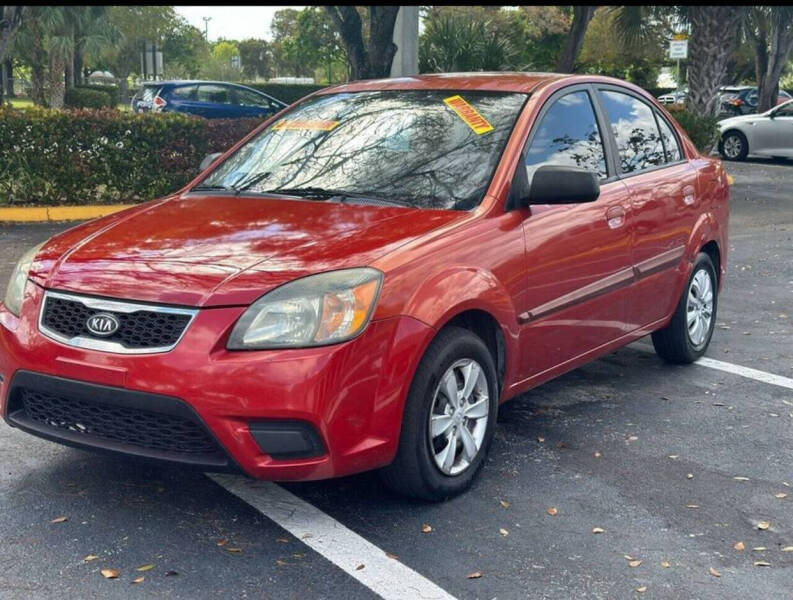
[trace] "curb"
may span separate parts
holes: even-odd
[[[88,220],[112,214],[136,205],[126,204],[116,205],[86,206],[26,207],[0,207],[0,222],[5,223],[54,222],[61,221]]]

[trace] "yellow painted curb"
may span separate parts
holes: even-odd
[[[129,208],[135,205],[123,204],[121,205],[68,206],[44,207],[0,207],[0,222],[39,222],[60,221],[87,220],[104,216]]]

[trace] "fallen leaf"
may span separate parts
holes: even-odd
[[[221,547],[226,545],[228,542],[228,540],[224,539],[221,540],[217,542],[217,546]]]
[[[769,529],[770,525],[770,521],[762,521],[758,523],[757,528],[760,530],[765,530]]]
[[[715,568],[711,567],[709,570],[709,572],[712,576],[717,577],[721,577],[721,573],[717,570]]]
[[[692,509],[696,509],[700,508],[700,506],[695,504],[690,504],[686,505],[686,508]]]
[[[688,473],[686,477],[689,479],[693,479],[694,476],[693,473]]]
[[[642,564],[642,560],[633,560],[628,563],[631,568],[635,568],[640,566]]]
[[[356,567],[356,570],[361,570],[365,568],[365,565],[363,564],[361,564]]]
[[[509,531],[503,528],[500,528],[499,531],[500,534],[505,537],[509,535]]]
[[[734,545],[734,549],[737,551],[743,551],[745,548],[745,546],[743,542],[738,542]]]
[[[647,586],[642,586],[637,588],[636,587],[636,591],[640,593],[644,593],[648,590]]]
[[[599,451],[595,451],[594,456],[598,458],[601,457],[601,453]]]
[[[782,552],[793,552],[793,546],[786,546],[781,549]]]
[[[598,527],[596,527],[592,529],[592,533],[595,534],[600,534],[605,532],[605,529]]]
[[[552,516],[554,516],[558,515],[559,510],[555,507],[551,507],[547,509],[547,513]]]
[[[625,559],[630,561],[635,559],[630,555],[625,554],[624,557]]]
[[[289,541],[289,539],[284,537],[281,537],[276,539],[276,541],[280,543],[288,543]],[[311,534],[306,534],[309,535]]]
[[[510,501],[500,500],[500,505],[501,503],[502,507],[506,509],[510,507]]]
[[[477,579],[482,577],[482,573],[478,571],[466,575],[467,579]]]
[[[628,439],[628,441],[637,441],[639,438],[636,436],[629,436]]]
[[[133,584],[139,584],[144,582],[145,580],[145,576],[140,576],[132,581]]]
[[[755,547],[751,550],[758,552],[763,552],[767,550],[767,548],[763,546],[757,546],[759,547]]]
[[[91,554],[90,554],[85,557],[84,557],[83,561],[88,562],[95,560],[99,558],[99,556]]]
[[[136,570],[140,572],[144,572],[153,569],[155,565],[153,564],[147,564],[137,568]]]
[[[398,556],[394,554],[387,552],[385,553],[387,557],[393,559],[398,560]]]
[[[671,565],[670,564],[668,561],[662,561],[661,564],[662,567],[665,568],[670,568]]]
[[[786,498],[788,494],[783,492],[781,492],[776,494],[775,493],[775,498],[780,499]]]
[[[425,523],[426,524],[423,524],[421,529],[423,533],[428,533],[432,532],[432,528],[429,524]]]
[[[749,481],[750,479],[750,478],[743,476],[736,476],[732,478],[737,481]]]
[[[103,569],[100,571],[103,577],[110,579],[114,579],[118,577],[119,575],[119,571],[115,569],[109,568],[107,569]]]
[[[762,567],[769,567],[772,565],[768,562],[764,561],[755,561],[754,564],[755,566]]]
[[[292,556],[294,559],[299,560],[303,559],[305,555],[304,553],[293,553]]]
[[[679,458],[679,455],[675,455],[677,454],[673,455],[669,455],[668,458],[675,460],[675,459]]]
[[[230,547],[226,548],[226,550],[231,553],[241,553],[242,551],[242,549],[237,547]]]
[[[68,517],[66,516],[62,516],[51,520],[51,523],[55,524],[60,523],[66,522],[68,519]]]
[[[541,436],[539,436],[538,435],[537,440],[539,443],[543,443],[545,442],[545,438]]]
[[[280,560],[276,560],[276,564],[279,566],[284,567],[282,566],[287,566],[288,563],[286,561]]]

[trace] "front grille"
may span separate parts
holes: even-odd
[[[222,452],[216,441],[201,424],[180,416],[135,408],[66,397],[36,390],[21,388],[14,392],[15,409],[23,411],[27,419],[56,430],[66,431],[98,441],[112,442],[153,451],[186,455],[217,455]]]
[[[151,349],[169,349],[177,343],[192,319],[194,311],[136,305],[126,305],[133,307],[125,310],[113,310],[113,307],[123,307],[125,303],[67,296],[48,292],[45,298],[42,310],[41,323],[43,331],[53,333],[66,343],[73,339],[96,340],[94,347],[89,344],[74,344],[101,349],[112,349],[116,347],[132,351]],[[97,336],[87,328],[87,319],[99,313],[112,314],[119,321],[119,327],[111,336]]]

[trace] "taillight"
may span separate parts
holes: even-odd
[[[741,106],[745,103],[739,98],[737,98],[730,101],[728,102],[731,104],[737,106]]]
[[[168,103],[158,95],[152,100],[152,112],[161,112]]]

